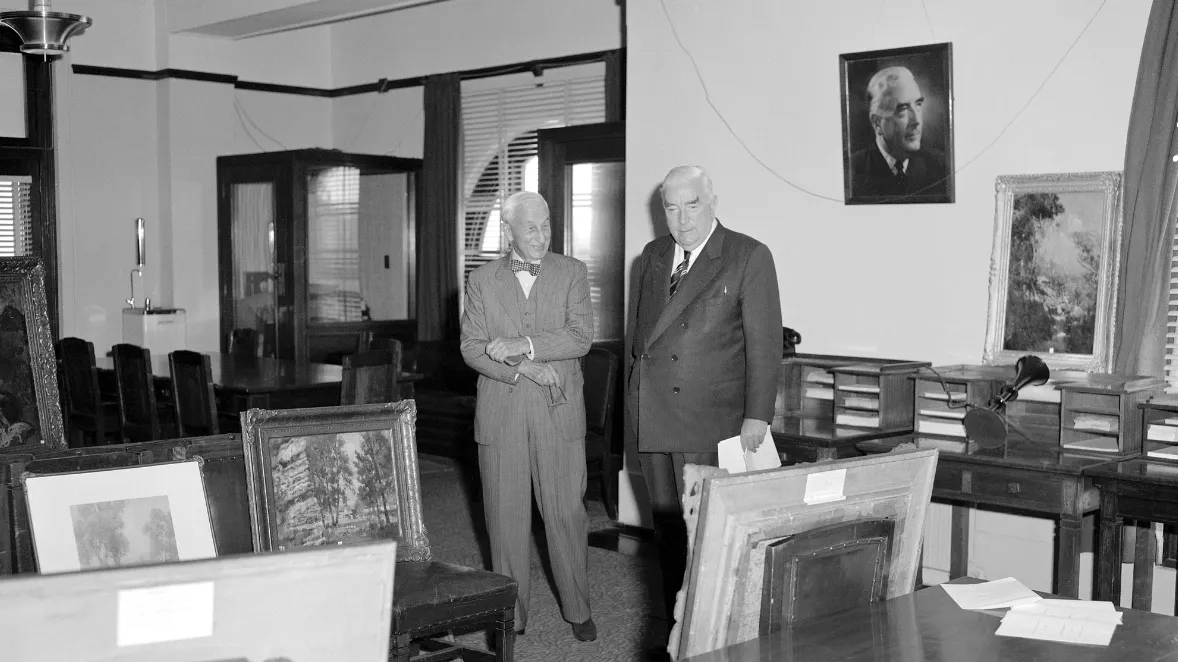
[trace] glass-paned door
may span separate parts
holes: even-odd
[[[224,186],[222,201],[224,208],[223,231],[227,230],[229,265],[222,265],[222,287],[227,290],[222,293],[222,328],[227,334],[225,347],[230,351],[241,352],[243,347],[253,347],[247,352],[259,357],[280,358],[294,358],[288,334],[284,334],[279,322],[290,314],[282,302],[287,295],[288,284],[279,250],[279,173],[267,168],[245,168],[229,174]]]

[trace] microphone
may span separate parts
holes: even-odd
[[[1050,370],[1038,356],[1026,355],[1016,362],[1016,377],[1012,384],[1003,386],[998,395],[991,399],[986,408],[975,408],[966,413],[963,422],[968,439],[985,448],[1002,447],[1008,439],[1005,421],[1005,409],[1008,402],[1016,400],[1020,389],[1030,385],[1042,385],[1050,379]]]

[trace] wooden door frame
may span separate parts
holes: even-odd
[[[539,166],[539,192],[549,204],[550,220],[552,234],[550,250],[561,254],[565,253],[565,241],[569,210],[567,192],[570,185],[565,174],[567,166],[578,163],[625,162],[625,122],[610,122],[542,130],[537,131]]]

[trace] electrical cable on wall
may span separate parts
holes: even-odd
[[[845,203],[843,199],[824,195],[809,190],[785,177],[770,166],[753,151],[735,130],[712,100],[707,84],[696,59],[682,40],[667,7],[666,0],[659,0],[662,9],[675,40],[690,62],[702,89],[707,104],[735,140],[753,160],[772,176],[794,189],[812,197],[841,204]],[[1042,82],[1019,109],[988,144],[976,154],[954,170],[954,175],[961,172],[992,148],[1038,96],[1070,55],[1080,40],[1089,29],[1109,0],[1102,0],[1087,22]],[[948,178],[944,178],[926,188],[938,185]],[[925,12],[927,21],[928,16],[926,7]],[[930,20],[929,27],[931,32],[932,28]]]
[[[262,135],[279,146],[279,148],[285,151],[287,149],[284,144],[267,133],[257,125],[242,104],[236,94],[234,96],[234,104],[240,118],[247,122]],[[253,141],[258,144],[256,140]],[[264,149],[262,151],[269,151]]]

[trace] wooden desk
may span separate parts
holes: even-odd
[[[1178,618],[1123,608],[1123,624],[1118,626],[1108,648],[995,636],[1001,618],[992,612],[961,610],[940,587],[931,587],[894,599],[817,619],[771,635],[686,659],[690,662],[921,662],[992,662],[996,661],[1081,662],[1170,659],[1178,645]],[[977,582],[969,578],[955,583]]]
[[[1055,566],[1055,592],[1071,598],[1078,597],[1081,519],[1099,507],[1100,494],[1086,472],[1099,465],[1114,464],[1125,457],[1110,454],[1073,452],[1050,444],[1011,439],[1005,448],[985,449],[965,440],[955,441],[911,435],[861,442],[858,447],[865,452],[887,452],[902,443],[915,443],[918,448],[939,448],[940,452],[932,499],[952,504],[950,579],[968,575],[968,551],[969,547],[968,508],[981,506],[1027,512],[1057,519]]]
[[[1126,461],[1094,467],[1087,472],[1101,492],[1099,545],[1096,561],[1097,571],[1095,594],[1098,599],[1119,601],[1121,593],[1121,573],[1123,520],[1130,519],[1141,521],[1178,524],[1178,464],[1172,461],[1135,458]],[[1139,527],[1134,553],[1132,603],[1134,609],[1151,610],[1154,561],[1154,537],[1151,528]],[[1178,594],[1174,602],[1178,606]]]
[[[856,447],[860,442],[910,433],[911,427],[891,429],[867,428],[835,425],[830,417],[792,416],[776,416],[772,422],[770,428],[777,450],[793,462],[809,462],[859,456],[863,454]]]

